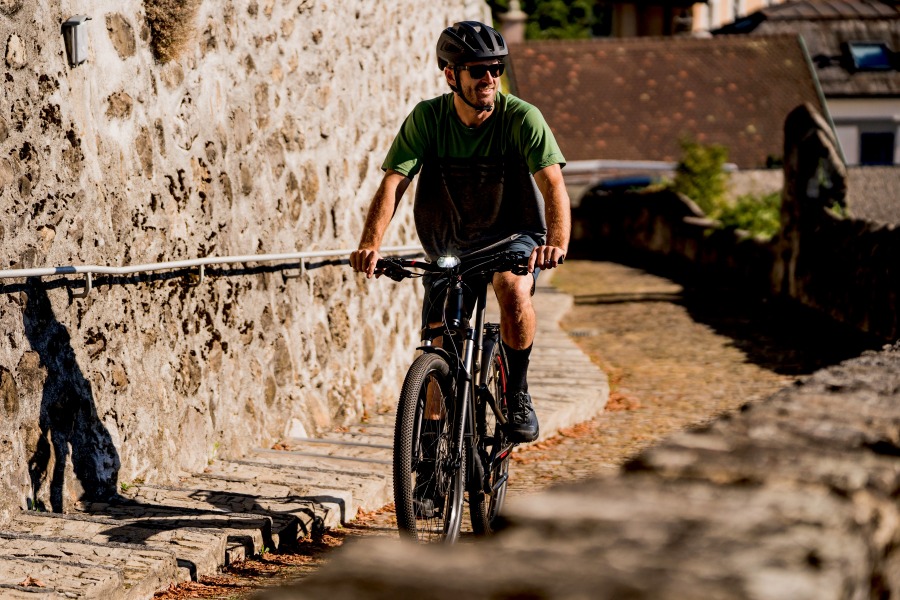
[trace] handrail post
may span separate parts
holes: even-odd
[[[85,289],[81,292],[77,292],[73,291],[71,295],[75,298],[85,298],[89,295],[92,290],[93,284],[93,273],[90,271],[88,271],[85,278],[86,282]]]

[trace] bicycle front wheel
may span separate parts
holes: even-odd
[[[454,449],[455,411],[455,388],[448,363],[442,356],[427,352],[416,359],[408,372],[403,385],[398,406],[394,435],[393,474],[395,508],[400,535],[424,542],[455,542],[459,535],[464,491],[464,472],[460,449]]]

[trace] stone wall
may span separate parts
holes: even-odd
[[[877,223],[821,211],[805,234],[788,273],[786,268],[792,252],[782,256],[775,242],[754,238],[738,231],[718,229],[689,199],[668,191],[643,193],[638,192],[588,196],[573,213],[573,256],[599,257],[649,265],[675,276],[701,283],[705,280],[728,281],[760,296],[780,296],[796,301],[854,329],[887,341],[900,339],[900,318],[896,308],[900,295],[900,278],[896,274],[900,249],[900,232],[896,225]]]
[[[674,192],[664,191],[620,192],[613,194],[594,194],[587,196],[579,207],[573,210],[573,239],[571,247],[573,256],[613,259],[628,263],[642,263],[660,269],[677,277],[700,281],[704,279],[729,280],[760,294],[769,294],[771,274],[775,257],[771,244],[731,230],[715,229],[715,222],[707,218],[693,201]]]
[[[154,57],[144,7],[140,0],[87,0],[76,5],[42,0],[0,0],[0,36],[4,55],[0,141],[1,269],[73,264],[128,265],[199,257],[352,248],[358,238],[366,207],[381,178],[380,163],[398,125],[417,100],[445,90],[432,55],[437,32],[459,18],[489,18],[485,4],[472,0],[379,2],[375,0],[231,0],[199,2],[188,43],[177,58],[161,65]],[[27,504],[59,511],[82,494],[92,498],[116,490],[119,481],[170,481],[181,472],[201,470],[213,455],[236,455],[288,433],[313,433],[378,409],[392,400],[416,339],[418,290],[414,283],[364,282],[344,266],[322,265],[302,273],[250,266],[216,271],[197,285],[184,273],[98,280],[87,298],[74,297],[66,279],[6,280],[0,295],[0,454],[0,520]],[[89,61],[68,67],[60,25],[75,13],[89,15]],[[408,201],[396,217],[387,244],[416,242]]]

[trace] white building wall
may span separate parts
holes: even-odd
[[[895,164],[900,156],[900,109],[900,99],[893,98],[877,99],[837,99],[833,98],[828,100],[828,106],[846,162],[852,166],[860,163],[860,134],[864,131],[893,131],[895,138],[894,158]]]

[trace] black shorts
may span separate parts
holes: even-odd
[[[425,290],[422,314],[422,329],[426,328],[432,323],[439,323],[443,321],[444,295],[447,285],[447,280],[435,282],[438,276],[427,274],[422,277],[422,282]],[[535,239],[528,235],[520,235],[515,239],[504,244],[497,246],[496,251],[512,250],[528,255],[540,244]],[[464,279],[464,303],[466,315],[471,315],[476,299],[475,291],[481,282]],[[531,293],[534,294],[536,282],[541,269],[535,267],[534,272],[527,275],[533,277]]]

